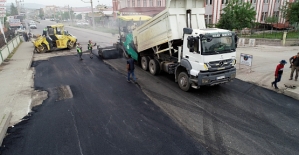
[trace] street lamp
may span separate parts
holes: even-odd
[[[94,13],[93,6],[93,2],[94,1],[90,0],[90,2],[82,0],[81,0],[82,2],[87,3],[91,3],[92,14],[93,28],[95,31],[95,26]]]

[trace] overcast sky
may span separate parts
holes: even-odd
[[[33,3],[45,5],[53,5],[62,6],[69,5],[73,7],[79,7],[86,6],[90,6],[90,3],[85,3],[80,0],[22,0],[25,3]],[[108,6],[112,6],[112,0],[93,0],[93,5],[95,6],[99,4],[103,4]],[[14,3],[17,1],[15,0],[7,0],[6,3]],[[83,0],[86,1],[90,2],[90,0]]]

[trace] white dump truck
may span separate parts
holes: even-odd
[[[210,86],[224,83],[232,81],[236,76],[236,70],[235,66],[236,62],[236,40],[235,33],[228,30],[212,28],[206,28],[204,17],[205,15],[204,0],[166,0],[166,9],[157,15],[135,29],[130,33],[126,34],[125,39],[120,41],[122,50],[127,54],[130,54],[141,66],[143,70],[149,70],[150,74],[157,75],[162,71],[175,76],[175,80],[183,91],[188,91],[191,87],[196,89],[206,85]]]

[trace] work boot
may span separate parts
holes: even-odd
[[[291,80],[293,80],[293,78],[288,79]]]
[[[294,80],[297,81],[297,79]]]

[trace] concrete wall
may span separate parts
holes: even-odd
[[[263,45],[278,46],[283,46],[283,41],[279,39],[269,39],[257,38],[255,42],[256,42],[256,45]],[[299,46],[299,39],[287,39],[285,45],[286,46]],[[245,38],[245,44],[249,44],[249,39],[255,39],[253,38]]]
[[[20,36],[16,36],[16,37],[7,43],[7,45],[3,46],[0,50],[0,65],[2,64],[4,60],[8,57],[11,52],[13,52],[14,49],[20,44],[21,40],[20,41]]]

